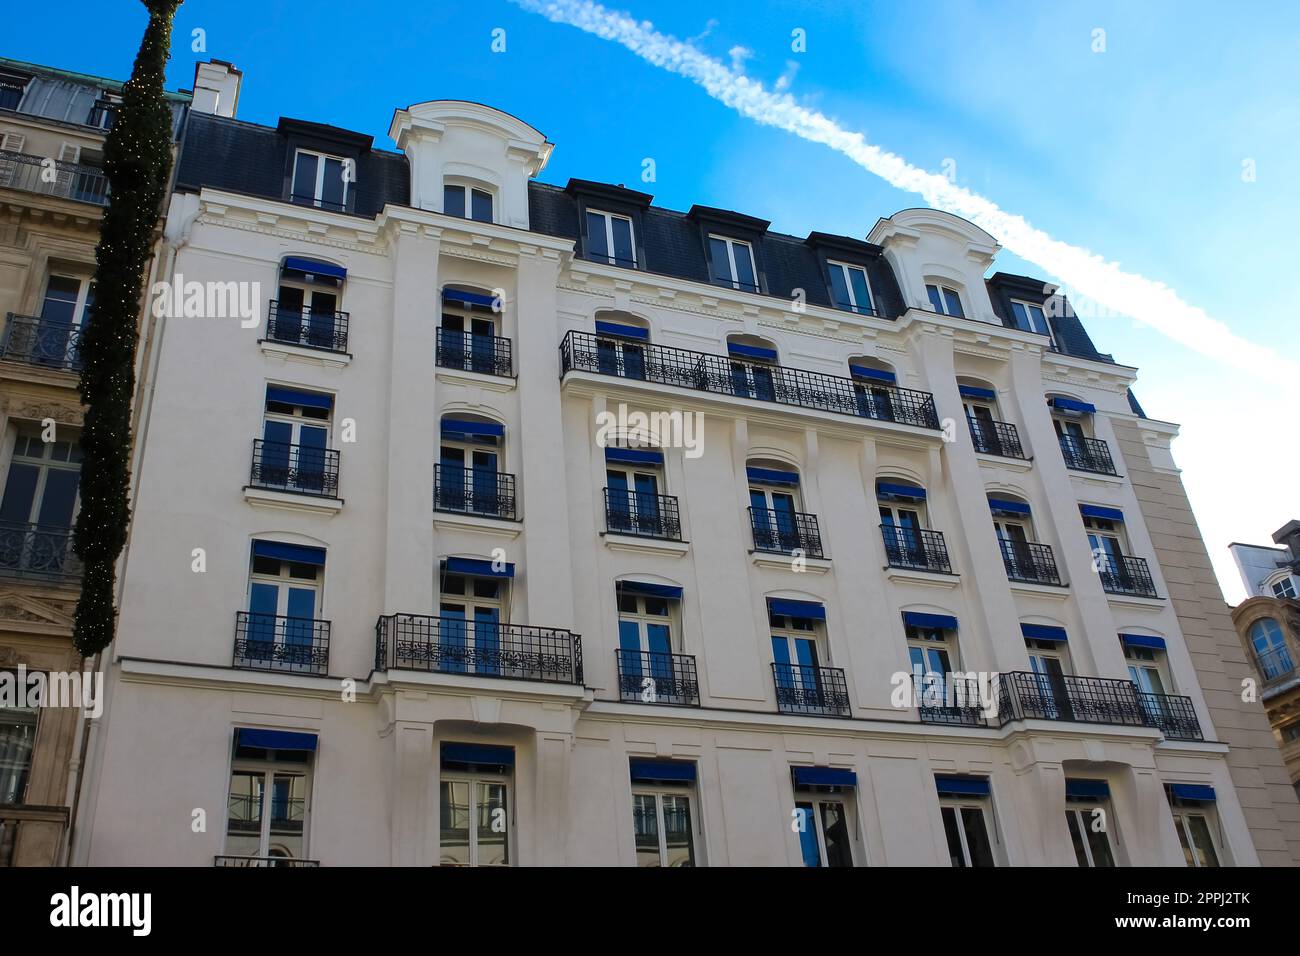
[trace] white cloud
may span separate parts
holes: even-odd
[[[782,75],[774,82],[774,90],[781,92],[788,90],[798,73],[800,66],[798,61],[790,60],[786,60],[786,68]]]
[[[745,61],[753,57],[753,51],[746,47],[739,45],[734,45],[728,52],[731,59],[731,64],[732,70],[737,74],[743,73]]]
[[[991,233],[1007,248],[1103,306],[1131,316],[1186,347],[1267,380],[1273,389],[1300,392],[1300,364],[1239,336],[1203,310],[1182,300],[1174,290],[1162,283],[1125,270],[1090,251],[1053,238],[1017,215],[1004,211],[993,202],[866,141],[862,134],[845,128],[823,114],[798,103],[788,92],[773,92],[743,74],[741,67],[751,52],[740,46],[731,49],[732,68],[686,43],[656,31],[652,24],[583,0],[513,0],[521,7],[619,44],[651,64],[691,80],[716,99],[750,119],[830,147],[897,188],[918,194],[931,206],[963,216]]]

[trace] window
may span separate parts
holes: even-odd
[[[797,474],[762,468],[748,468],[751,520],[756,550],[778,553],[788,553],[804,546],[800,519]]]
[[[52,274],[47,279],[39,316],[35,319],[17,316],[11,318],[4,337],[3,356],[9,359],[56,369],[79,369],[81,364],[80,339],[83,325],[90,319],[96,289],[88,277]]]
[[[495,375],[508,376],[512,373],[511,343],[500,335],[500,302],[492,295],[447,287],[443,290],[441,324],[438,330],[437,359],[438,366]]]
[[[893,406],[897,375],[891,370],[867,364],[862,360],[856,361],[850,360],[850,369],[858,412],[862,416],[891,422],[896,418]]]
[[[1049,569],[1042,566],[1035,551],[1041,547],[1037,544],[1030,516],[1026,513],[1002,511],[994,509],[993,522],[1008,577],[1012,580],[1033,581],[1042,579]],[[1055,568],[1050,568],[1051,574],[1055,575]],[[990,504],[994,505],[994,499],[990,499]]]
[[[87,118],[86,125],[99,129],[108,130],[112,128],[122,101],[120,97],[107,93],[94,103]]]
[[[461,218],[467,218],[475,221],[489,223],[493,222],[493,195],[486,190],[459,184],[444,184],[444,214]]]
[[[280,749],[245,745],[242,730],[237,732],[228,793],[225,851],[228,855],[269,859],[272,866],[278,861],[302,860],[306,857],[311,788],[312,750]],[[301,734],[284,734],[283,737],[309,737]]]
[[[263,435],[257,457],[254,485],[333,497],[337,491],[337,453],[329,449],[333,397],[321,393],[307,392],[279,386],[267,386]]]
[[[1025,642],[1038,699],[1037,704],[1041,709],[1043,719],[1068,719],[1073,715],[1067,711],[1071,703],[1063,676],[1071,672],[1067,645],[1063,642],[1027,638]]]
[[[444,743],[441,747],[440,806],[440,863],[445,866],[510,866],[513,825],[512,785],[514,752],[511,747]]]
[[[905,625],[905,630],[910,666],[923,706],[927,709],[942,707],[946,703],[948,682],[958,666],[955,633],[945,628]]]
[[[0,804],[21,804],[24,799],[28,777],[30,773],[38,719],[38,707],[16,707],[2,706],[0,710]],[[16,682],[17,674],[7,675]]]
[[[941,801],[941,813],[951,865],[958,868],[981,867],[994,867],[995,863],[985,818],[986,801],[952,796],[942,796]]]
[[[778,356],[777,351],[769,345],[746,344],[740,341],[728,340],[727,346],[730,357],[731,392],[736,396],[767,401],[776,401],[776,383],[779,370],[776,364]]]
[[[1123,559],[1125,552],[1123,529],[1123,523],[1115,520],[1095,517],[1083,517],[1084,525],[1088,535],[1089,544],[1097,564],[1106,564],[1100,568],[1103,572],[1113,570],[1118,571],[1122,569],[1124,564]]]
[[[645,378],[645,347],[649,332],[640,326],[603,321],[597,321],[597,369],[602,374],[637,379]]]
[[[1294,578],[1289,576],[1272,584],[1271,589],[1275,597],[1282,599],[1295,599],[1297,595]]]
[[[828,265],[833,300],[836,308],[863,314],[875,314],[872,297],[866,271],[863,267],[829,260]]]
[[[1172,811],[1186,865],[1190,867],[1220,867],[1219,856],[1213,834],[1213,811],[1208,808],[1185,806],[1173,806]]]
[[[1300,722],[1296,722],[1280,728],[1280,734],[1284,742],[1291,742],[1300,740]]]
[[[747,242],[714,235],[709,235],[709,245],[713,280],[741,291],[758,292],[758,288],[752,246]]]
[[[1271,618],[1263,618],[1251,625],[1249,635],[1261,673],[1265,680],[1273,680],[1290,674],[1294,669],[1292,658],[1282,630],[1277,621]]]
[[[439,457],[436,479],[435,507],[442,511],[471,513],[494,517],[514,517],[513,485],[502,472],[500,460],[504,427],[499,424],[458,419],[444,418],[442,422]]]
[[[1051,330],[1043,308],[1039,305],[1027,302],[1017,301],[1012,301],[1011,306],[1015,327],[1023,331],[1028,331],[1051,336]]]
[[[1157,649],[1126,644],[1124,648],[1130,678],[1142,694],[1165,695],[1172,686],[1168,677],[1166,657],[1165,653]]]
[[[828,768],[792,767],[795,794],[794,815],[795,828],[798,835],[803,865],[807,867],[854,867],[855,815],[852,807],[857,776],[851,771]]]
[[[612,461],[607,461],[607,529],[612,532],[654,537],[661,536],[665,531],[661,509],[662,470],[660,465],[646,463],[637,465]]]
[[[587,254],[590,259],[615,265],[636,267],[632,220],[625,216],[588,209],[586,214],[587,232]]]
[[[930,305],[934,312],[954,317],[965,317],[959,293],[948,287],[935,284],[927,284],[926,289]]]
[[[334,211],[346,210],[349,182],[355,170],[353,161],[300,149],[296,153],[290,200],[294,202]]]
[[[334,351],[346,351],[347,333],[346,316],[337,310],[344,280],[333,273],[341,270],[323,263],[291,258],[286,261],[281,271],[277,299],[272,305],[268,326],[268,339]],[[330,269],[330,273],[307,271],[315,267]]]
[[[20,104],[30,77],[5,71],[0,73],[0,109],[9,110],[16,110]]]
[[[253,542],[249,582],[247,625],[243,634],[237,634],[236,656],[242,666],[308,672],[323,671],[328,662],[328,623],[322,620],[321,602],[326,552],[322,549],[261,540]]]
[[[674,686],[672,605],[667,598],[633,593],[620,590],[617,596],[619,621],[619,646],[623,677],[639,692],[646,677],[650,677],[649,686],[658,698],[660,686],[669,692]]]
[[[1108,832],[1111,818],[1108,801],[1100,797],[1074,797],[1069,794],[1072,781],[1067,781],[1067,798],[1066,819],[1077,862],[1080,867],[1115,867],[1116,863]]]
[[[78,509],[81,451],[76,439],[65,438],[45,443],[38,429],[24,426],[18,430],[0,504],[0,571],[18,575],[59,576],[80,567],[72,551],[71,527]]]
[[[695,765],[679,761],[651,761],[634,759],[631,763],[634,844],[638,867],[695,867],[699,823],[694,810]]]
[[[878,500],[878,509],[887,556],[892,565],[906,567],[928,567],[927,555],[921,532],[926,527],[924,498],[906,499],[889,495]]]
[[[775,614],[769,614],[770,631],[778,694],[778,698],[784,692],[797,698],[802,694],[807,700],[818,701],[821,694],[821,665],[823,658],[819,628],[813,619]]]
[[[501,624],[504,616],[506,587],[501,578],[443,572],[440,588],[439,652],[442,656],[441,671],[448,673],[470,673],[493,676],[503,676],[501,647]]]

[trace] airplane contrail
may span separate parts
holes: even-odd
[[[895,187],[921,195],[928,205],[966,218],[996,237],[1004,247],[1038,266],[1088,298],[1120,314],[1128,315],[1192,350],[1273,381],[1279,388],[1300,389],[1300,364],[1239,336],[1200,308],[1186,302],[1168,285],[1122,269],[1090,251],[1056,239],[993,202],[952,182],[945,176],[927,171],[867,141],[862,134],[845,128],[820,112],[801,106],[790,93],[768,91],[763,84],[707,55],[688,43],[656,31],[652,25],[586,0],[510,0],[521,8],[621,45],[653,65],[692,80],[714,98],[748,118],[830,147]]]

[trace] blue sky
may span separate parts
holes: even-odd
[[[1281,289],[1296,269],[1300,168],[1300,8],[1270,3],[1158,2],[773,2],[639,3],[610,4],[727,62],[734,46],[748,49],[744,71],[770,85],[785,73],[795,97],[926,170],[954,160],[957,182],[1050,233],[1170,286],[1244,337],[1294,359],[1297,322]],[[684,210],[697,201],[770,218],[773,228],[802,236],[812,229],[863,236],[877,218],[920,202],[827,149],[741,118],[688,81],[660,70],[612,43],[538,17],[502,0],[291,4],[188,0],[179,10],[168,87],[188,87],[198,59],[229,59],[246,73],[238,116],[272,125],[281,114],[369,132],[383,148],[393,108],[435,98],[465,98],[492,104],[537,126],[557,146],[542,179],[562,185],[570,176],[622,183],[651,192],[659,204]],[[1141,371],[1136,391],[1149,414],[1184,426],[1174,450],[1229,600],[1240,598],[1240,586],[1225,549],[1230,540],[1268,543],[1272,531],[1300,513],[1295,490],[1300,463],[1291,386],[1228,368],[1124,317],[1084,318],[1099,348]],[[145,19],[143,6],[81,2],[15,7],[1,55],[107,76],[127,76]],[[1003,251],[996,268],[1036,276],[1044,271]],[[194,28],[206,30],[206,54],[190,50]],[[656,162],[657,182],[639,181],[645,157]],[[790,51],[793,29],[806,30],[807,51]],[[51,21],[96,25],[94,30],[51,30]],[[492,52],[492,30],[505,29],[506,52]],[[1105,31],[1105,53],[1092,51],[1097,28]],[[1255,181],[1243,182],[1244,160],[1254,163]]]

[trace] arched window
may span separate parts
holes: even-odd
[[[895,420],[894,397],[897,378],[894,369],[888,364],[873,357],[854,357],[848,363],[859,414],[865,417],[888,421]]]
[[[502,464],[505,426],[480,416],[456,413],[441,418],[439,459],[435,467],[435,510],[462,513],[512,520],[515,518],[514,475],[503,473]]]
[[[1006,572],[1010,581],[1041,584],[1059,585],[1060,581],[1051,547],[1036,541],[1031,507],[1020,495],[998,492],[988,494],[989,506]]]
[[[953,317],[964,317],[964,311],[961,294],[953,283],[940,279],[927,279],[926,286],[927,297],[932,311]]]
[[[441,318],[436,348],[436,362],[437,366],[500,376],[510,376],[512,372],[511,341],[501,335],[501,311],[504,305],[491,291],[465,286],[449,286],[443,288]]]
[[[1252,625],[1249,633],[1260,671],[1265,680],[1273,680],[1291,673],[1295,668],[1281,627],[1274,618],[1262,618]]]
[[[768,401],[775,401],[776,384],[779,373],[779,356],[775,345],[769,341],[756,336],[737,335],[728,337],[727,346],[730,363],[732,393],[738,396]]]
[[[444,180],[443,205],[443,214],[486,223],[494,222],[494,192],[487,184],[458,177]]]
[[[641,379],[645,378],[645,347],[649,341],[649,327],[644,320],[624,312],[609,310],[596,312],[595,323],[596,330],[597,370],[603,374],[629,378]]]
[[[951,569],[942,536],[928,530],[925,489],[908,479],[886,476],[876,482],[876,489],[881,528],[889,566],[947,573]]]
[[[346,352],[348,337],[348,313],[338,311],[347,273],[342,266],[303,257],[285,257],[281,267],[277,299],[271,303],[267,334],[269,340],[336,352]]]

